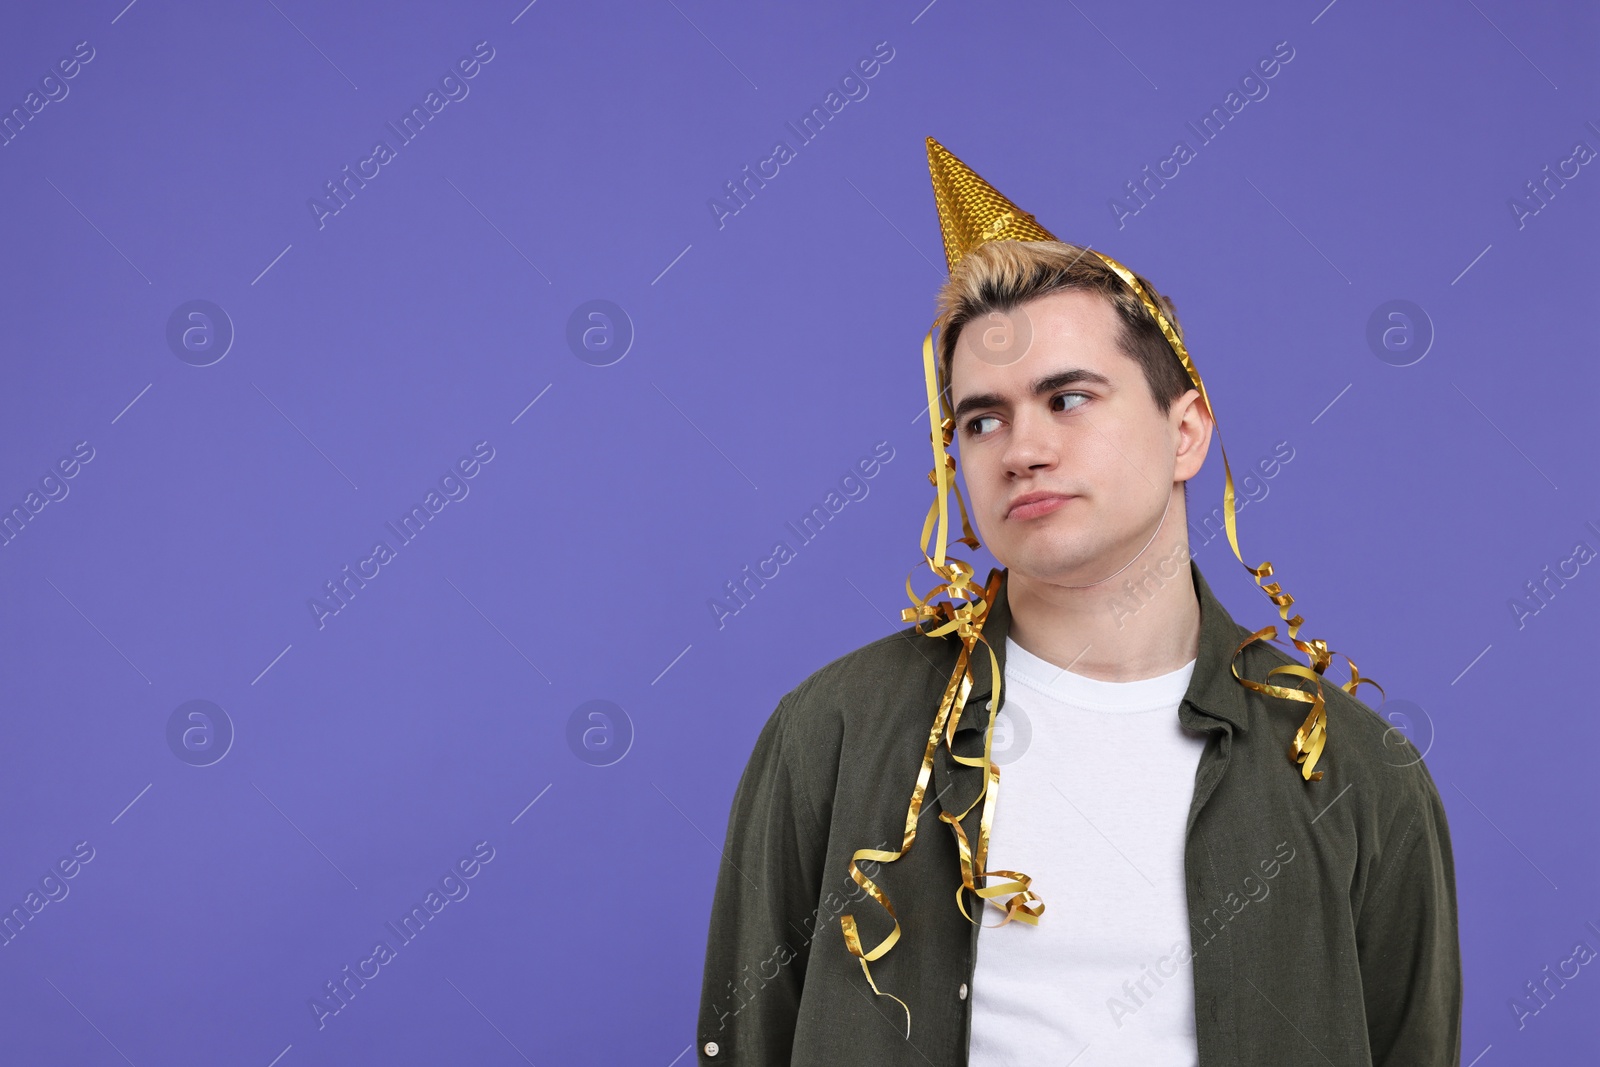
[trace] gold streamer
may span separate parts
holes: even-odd
[[[1224,512],[1227,538],[1235,556],[1277,607],[1293,644],[1308,657],[1310,668],[1287,664],[1270,669],[1268,677],[1281,673],[1311,679],[1316,692],[1253,681],[1240,675],[1235,661],[1244,648],[1257,640],[1275,638],[1278,628],[1269,625],[1253,633],[1236,647],[1230,659],[1230,669],[1236,679],[1247,688],[1284,699],[1311,704],[1311,708],[1289,747],[1289,759],[1300,766],[1304,780],[1321,780],[1323,771],[1313,770],[1326,744],[1326,713],[1322,686],[1323,674],[1335,653],[1323,639],[1299,640],[1298,633],[1304,617],[1288,615],[1294,600],[1276,581],[1262,586],[1261,579],[1274,574],[1270,560],[1254,568],[1244,562],[1237,539],[1234,481],[1221,432],[1208,392],[1180,337],[1134,273],[1108,255],[1090,248],[1132,289],[1159,326],[1211,413],[1225,468]],[[1355,662],[1345,655],[1352,676],[1341,688],[1352,695],[1362,683],[1384,690],[1375,680],[1361,677]]]
[[[947,555],[949,517],[948,494],[954,490],[964,533],[957,543],[979,548],[959,487],[954,481],[955,461],[946,451],[954,436],[954,418],[948,415],[937,384],[931,327],[923,342],[923,359],[935,465],[929,476],[937,491],[923,526],[921,549],[926,564],[941,581],[924,597],[916,596],[908,573],[906,590],[915,607],[902,609],[903,621],[916,621],[921,635],[940,638],[954,632],[962,642],[957,661],[946,687],[926,743],[917,781],[908,807],[900,850],[859,849],[852,854],[849,875],[891,916],[893,930],[872,950],[864,952],[853,914],[840,916],[847,950],[857,958],[874,994],[894,998],[906,1012],[906,1037],[910,1036],[910,1009],[901,999],[879,989],[867,964],[886,954],[900,938],[901,927],[889,897],[857,867],[857,861],[865,859],[887,864],[901,858],[912,847],[940,736],[956,762],[985,769],[983,786],[970,805],[956,816],[942,811],[938,818],[951,826],[957,839],[962,879],[956,891],[958,908],[970,922],[982,924],[967,911],[964,891],[968,889],[1005,912],[999,927],[1015,919],[1036,925],[1046,906],[1030,888],[1031,877],[1012,870],[985,870],[995,808],[1000,790],[1000,768],[992,761],[992,734],[1004,679],[995,652],[980,632],[1000,588],[1001,570],[992,569],[984,588],[973,586],[971,565]],[[954,753],[953,740],[972,685],[971,656],[977,643],[982,643],[989,657],[992,686],[982,757],[962,757]],[[960,822],[981,799],[983,805],[975,854]],[[1001,875],[1008,880],[979,888],[976,880]],[[937,526],[938,537],[929,556],[929,542]],[[956,599],[933,604],[940,593]],[[1006,894],[1015,894],[1003,904],[993,898]],[[925,621],[935,624],[933,630],[922,629]]]

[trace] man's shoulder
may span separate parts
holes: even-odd
[[[868,642],[816,668],[781,699],[793,724],[802,730],[821,721],[838,723],[848,728],[865,721],[887,725],[897,723],[904,713],[914,713],[919,720],[934,710],[928,699],[942,690],[954,668],[957,643],[950,637],[931,638],[912,625]]]

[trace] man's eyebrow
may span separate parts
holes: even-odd
[[[1031,384],[1030,393],[1035,396],[1053,391],[1063,386],[1085,382],[1106,386],[1112,385],[1110,379],[1098,372],[1081,368],[1073,368],[1037,379]],[[975,409],[1007,406],[1007,400],[998,394],[989,393],[969,396],[960,401],[955,409],[954,418],[958,420],[967,412]]]

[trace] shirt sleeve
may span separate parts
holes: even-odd
[[[789,1063],[811,943],[822,931],[816,929],[828,825],[825,811],[811,800],[804,767],[819,754],[805,752],[793,742],[795,708],[786,696],[760,732],[732,802],[711,911],[697,1031],[697,1053],[700,1064],[762,1067]]]
[[[1357,945],[1373,1067],[1456,1067],[1460,1064],[1462,989],[1453,855],[1444,808],[1430,775],[1419,761],[1415,766],[1422,789],[1415,805],[1399,805],[1394,825],[1400,836],[1384,844],[1372,885],[1364,896],[1357,918]]]

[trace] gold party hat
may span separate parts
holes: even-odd
[[[1004,911],[1002,925],[1014,919],[1037,925],[1046,905],[1032,890],[1028,874],[986,868],[993,814],[1000,789],[1000,769],[991,758],[991,742],[1003,679],[995,651],[981,632],[1002,583],[999,568],[979,587],[967,562],[948,556],[949,494],[955,493],[964,534],[957,542],[978,549],[955,475],[955,459],[949,452],[955,425],[945,392],[938,387],[932,327],[923,340],[923,366],[934,466],[928,477],[937,492],[921,532],[923,560],[940,581],[925,597],[917,597],[908,576],[906,590],[914,606],[901,612],[925,637],[957,637],[961,647],[926,743],[919,775],[908,808],[899,850],[861,849],[853,851],[848,873],[894,921],[892,932],[870,950],[863,948],[853,914],[840,915],[847,951],[856,957],[874,993],[897,1000],[906,1011],[906,1036],[910,1037],[910,1011],[903,1001],[879,989],[867,964],[884,956],[901,937],[901,926],[887,895],[856,866],[859,859],[891,864],[911,849],[940,737],[948,747],[958,727],[971,685],[976,645],[984,644],[990,663],[992,691],[982,757],[950,756],[955,762],[984,769],[984,787],[964,812],[938,814],[955,834],[963,878],[956,900],[964,916],[978,924],[965,908],[967,890]],[[1040,241],[1059,240],[930,136],[926,147],[936,206],[949,269],[982,242],[997,240]],[[1219,426],[1216,431],[1225,469],[1224,526],[1234,554],[1277,608],[1293,644],[1308,656],[1309,666],[1280,665],[1267,672],[1305,678],[1314,683],[1314,692],[1247,679],[1231,664],[1235,680],[1252,691],[1311,705],[1289,748],[1288,756],[1306,781],[1322,779],[1323,771],[1314,770],[1327,740],[1322,680],[1335,652],[1322,639],[1300,640],[1301,615],[1288,615],[1294,600],[1277,582],[1260,582],[1274,573],[1270,560],[1255,568],[1245,564],[1238,545],[1234,480]],[[1215,407],[1180,335],[1137,275],[1110,256],[1084,245],[1122,279],[1157,324],[1215,420]],[[977,845],[971,846],[960,821],[982,801]],[[1276,637],[1277,627],[1268,625],[1251,634],[1233,649],[1233,660],[1251,643]],[[1340,688],[1353,694],[1360,684],[1379,685],[1363,677],[1346,655],[1352,678]],[[934,602],[943,593],[953,599]]]
[[[937,210],[949,269],[953,271],[960,259],[980,243],[993,240],[1053,241],[1058,239],[1037,223],[1033,215],[1023,211],[932,137],[927,137],[927,151]]]

